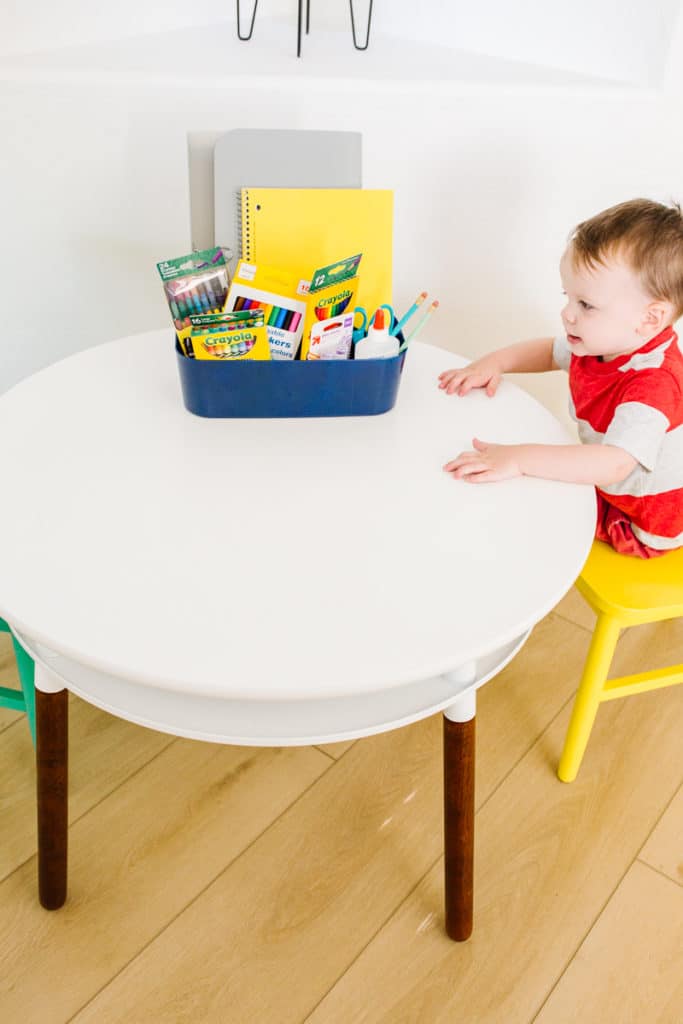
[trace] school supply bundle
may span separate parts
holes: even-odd
[[[219,298],[198,275],[210,271],[214,260],[221,266],[220,248],[158,265],[176,327],[176,353],[184,402],[190,412],[209,417],[357,416],[384,413],[395,404],[407,345],[439,304],[435,302],[409,335],[410,322],[427,295],[423,291],[403,317],[395,316],[391,303],[393,194],[387,190],[251,188],[240,189],[241,258],[231,282],[226,267],[221,309],[206,306]],[[357,254],[340,259],[341,252]]]
[[[177,361],[184,403],[188,410],[199,416],[215,418],[310,417],[377,415],[389,411],[396,402],[408,342],[419,332],[438,305],[436,300],[410,333],[398,329],[402,322],[405,326],[427,296],[422,294],[403,318],[397,318],[391,306],[384,304],[368,319],[367,313],[356,306],[338,317],[322,315],[322,319],[315,317],[311,330],[311,345],[308,359],[236,358],[225,350],[199,358],[189,358],[176,338]],[[226,334],[235,325],[257,319],[261,322],[265,311],[263,307],[223,313]],[[212,329],[218,333],[217,316],[194,317],[197,322],[192,329],[204,332],[203,342],[210,350]],[[353,346],[354,314],[360,314],[364,326],[370,326],[369,337],[358,326],[359,342]],[[309,311],[315,310],[320,294],[314,288],[308,292]],[[334,288],[343,288],[345,281],[335,280]],[[326,279],[323,275],[318,282],[321,287]],[[263,325],[266,347],[268,343],[266,329]],[[319,307],[325,312],[335,306]]]

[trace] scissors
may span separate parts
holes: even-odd
[[[354,320],[354,326],[352,338],[354,344],[366,336],[369,324],[374,320],[374,314],[369,320],[365,308],[358,306],[353,310]],[[393,309],[389,304],[382,304],[379,308],[385,310],[389,316],[389,330],[396,321]],[[357,318],[360,318],[360,326],[356,326],[357,322]]]

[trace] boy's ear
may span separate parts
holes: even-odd
[[[643,326],[648,332],[653,331],[657,333],[673,322],[673,304],[665,300],[654,300],[647,307],[643,321]]]

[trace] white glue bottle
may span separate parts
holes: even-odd
[[[389,332],[388,313],[381,307],[376,313],[372,324],[369,329],[366,337],[356,343],[354,353],[354,359],[368,359],[389,358],[397,356],[399,351],[399,342],[397,337],[392,337]]]

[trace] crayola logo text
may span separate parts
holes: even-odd
[[[251,342],[255,340],[255,336],[253,334],[246,332],[231,332],[228,334],[214,338],[208,338],[206,343],[209,347],[214,344],[224,344],[227,342],[234,344],[242,342]]]
[[[331,305],[335,305],[352,296],[352,291],[347,290],[325,299],[318,303],[318,308],[324,308]]]

